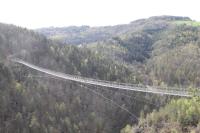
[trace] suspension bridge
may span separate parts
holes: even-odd
[[[77,82],[87,84],[99,86],[105,87],[118,89],[125,90],[129,90],[139,92],[151,93],[156,94],[167,95],[185,97],[191,97],[191,95],[187,89],[185,88],[176,88],[164,87],[154,86],[150,86],[135,84],[121,83],[109,81],[89,78],[73,75],[63,73],[54,71],[49,69],[37,66],[33,64],[27,62],[18,58],[9,58],[10,61],[21,64],[30,68],[46,74],[59,78],[63,79]]]

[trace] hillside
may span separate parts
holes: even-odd
[[[35,133],[54,132],[88,132],[86,133],[103,132],[107,133],[118,132],[128,123],[135,123],[137,120],[126,111],[121,109],[114,104],[118,104],[124,108],[126,108],[138,116],[140,111],[144,109],[148,112],[160,105],[163,105],[168,99],[166,97],[158,102],[159,96],[145,95],[138,93],[115,90],[107,90],[107,88],[100,88],[91,86],[81,87],[80,84],[68,81],[55,80],[50,77],[40,77],[42,76],[47,76],[20,65],[8,61],[7,56],[14,55],[20,58],[37,65],[61,72],[108,80],[133,83],[140,83],[135,77],[137,73],[132,70],[127,64],[121,64],[117,61],[105,57],[87,48],[79,48],[75,46],[64,46],[63,44],[51,41],[40,35],[32,31],[11,25],[0,24],[0,48],[1,52],[0,69],[0,91],[1,97],[0,111],[0,132],[17,133],[26,133],[31,132]],[[111,99],[113,99],[114,103],[105,99],[104,97]],[[151,104],[142,99],[147,99]],[[157,103],[156,107],[153,103]]]
[[[143,19],[134,21],[129,24],[125,24],[113,26],[95,27],[84,26],[76,27],[78,26],[62,27],[54,27],[37,29],[36,31],[54,40],[60,40],[65,43],[68,44],[76,44],[76,45],[80,44],[84,44],[91,43],[93,42],[106,40],[113,37],[118,36],[125,34],[129,34],[131,33],[138,32],[144,29],[150,31],[148,32],[155,30],[160,30],[165,28],[169,21],[180,21],[179,23],[183,21],[190,21],[191,19],[187,17],[164,16],[159,16],[161,17],[152,17],[148,19]]]
[[[193,21],[189,18],[185,17],[163,16],[153,17],[146,19],[137,20],[125,25],[119,25],[111,27],[88,27],[81,31],[82,27],[53,28],[48,29],[48,28],[37,30],[41,33],[54,40],[54,36],[62,35],[68,42],[64,41],[64,43],[69,44],[79,44],[79,47],[85,47],[106,58],[109,58],[118,62],[127,64],[129,66],[134,66],[134,68],[140,69],[144,68],[146,72],[141,75],[147,75],[149,76],[142,77],[141,81],[146,81],[146,84],[154,85],[158,85],[183,86],[199,86],[199,73],[198,68],[199,64],[198,62],[199,44],[200,40],[199,35],[200,34],[198,22]],[[96,34],[101,32],[101,34],[105,34],[109,33],[109,35],[105,37],[101,38]],[[73,43],[74,40],[79,41],[82,43]],[[71,36],[73,33],[74,37],[69,38],[64,36]],[[88,38],[95,39],[88,41]],[[144,72],[144,70],[139,70],[140,72]],[[59,39],[57,40],[63,41],[63,39]],[[79,37],[83,39],[79,40]]]
[[[86,26],[78,27],[54,28],[47,28],[36,30],[40,33],[11,25],[4,24],[0,24],[0,128],[0,132],[17,133],[61,133],[114,133],[118,132],[129,133],[125,128],[128,123],[131,133],[133,129],[148,131],[141,121],[153,121],[151,127],[156,127],[158,132],[160,128],[156,125],[159,121],[153,119],[161,119],[165,122],[178,122],[175,124],[182,124],[178,121],[174,120],[174,116],[170,116],[170,112],[163,112],[163,108],[172,109],[177,105],[185,107],[192,105],[199,106],[198,102],[190,100],[183,102],[176,97],[165,96],[112,89],[100,87],[83,85],[74,82],[55,79],[44,74],[39,73],[26,67],[11,62],[7,60],[8,56],[13,55],[36,65],[61,72],[99,79],[120,82],[142,84],[146,85],[199,87],[200,81],[200,57],[200,30],[199,23],[185,17],[162,16],[138,20],[125,25],[102,27],[90,27]],[[198,127],[199,120],[193,124],[190,120],[186,125],[189,131],[192,126],[192,130]],[[188,116],[199,115],[199,112],[191,110]],[[168,121],[159,114],[164,114],[171,119]],[[151,112],[154,110],[153,114],[157,113],[160,117],[154,117]],[[187,131],[178,126],[181,132]],[[143,111],[143,117],[139,118],[141,113]],[[164,123],[162,128],[168,127]]]

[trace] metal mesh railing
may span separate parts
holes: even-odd
[[[89,84],[101,86],[114,88],[126,90],[131,90],[135,91],[151,93],[160,94],[172,95],[179,96],[184,96],[189,97],[190,95],[188,90],[186,90],[186,88],[165,87],[155,86],[150,86],[138,84],[134,84],[124,83],[115,82],[103,80],[89,78],[73,75],[57,72],[44,68],[40,67],[24,61],[20,59],[16,58],[13,58],[9,60],[11,60],[14,62],[16,62],[24,65],[31,68],[47,74],[57,77],[78,82]]]

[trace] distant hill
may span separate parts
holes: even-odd
[[[147,30],[157,30],[165,28],[168,23],[172,21],[191,21],[191,19],[187,17],[169,16],[161,16],[157,17],[152,17],[148,19],[142,19],[134,21],[129,24],[125,24],[113,26],[95,27],[84,26],[76,27],[78,26],[62,27],[54,27],[37,29],[36,31],[54,40],[60,40],[65,43],[68,44],[85,44],[98,41],[102,41],[116,36],[122,35],[126,33],[131,33],[139,31],[144,29]]]

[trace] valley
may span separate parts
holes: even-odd
[[[0,128],[0,132],[4,133],[109,133],[156,132],[185,132],[199,131],[200,115],[198,89],[200,85],[200,31],[199,22],[194,21],[187,17],[169,16],[159,16],[137,20],[127,24],[99,27],[79,26],[54,28],[54,27],[30,30],[7,24],[0,23]],[[148,87],[149,86],[157,86],[161,88],[180,88],[177,91],[190,93],[191,98],[171,95],[163,95],[159,93],[151,93],[122,89],[109,85],[112,83],[121,83]],[[33,64],[35,68],[39,66],[40,70],[46,68],[45,71],[60,72],[59,74],[65,74],[77,76],[71,80],[65,80],[45,74],[30,68],[23,65],[28,63]],[[96,84],[101,84],[100,86],[75,82],[78,77],[84,77],[87,79],[94,79]],[[9,55],[21,60],[21,64],[9,61]],[[97,81],[107,81],[104,84]]]

